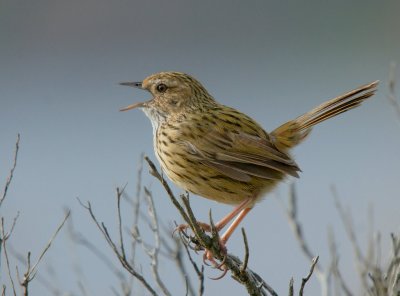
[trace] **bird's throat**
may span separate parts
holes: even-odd
[[[152,125],[153,131],[153,136],[155,137],[158,129],[161,124],[166,121],[166,114],[163,113],[153,108],[141,108],[145,114],[150,120]]]

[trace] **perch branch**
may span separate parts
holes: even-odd
[[[184,207],[179,203],[163,176],[158,171],[153,162],[147,157],[144,158],[148,163],[150,167],[150,173],[159,180],[166,191],[171,201],[177,209],[186,223],[189,225],[195,236],[189,239],[200,249],[207,249],[211,251],[216,259],[223,261],[226,268],[231,271],[233,278],[245,287],[250,295],[264,295],[268,292],[272,295],[277,295],[277,293],[258,275],[253,271],[248,268],[246,270],[242,270],[243,262],[235,256],[231,254],[226,254],[221,250],[220,245],[215,238],[215,233],[210,237],[201,229],[190,206],[188,195],[181,195]]]

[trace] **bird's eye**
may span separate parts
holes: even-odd
[[[166,91],[167,90],[167,86],[165,84],[161,83],[157,85],[156,88],[158,92],[162,93]]]

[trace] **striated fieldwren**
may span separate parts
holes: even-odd
[[[270,133],[266,132],[258,123],[248,116],[230,107],[218,103],[198,81],[187,74],[176,72],[161,72],[148,77],[141,82],[126,82],[120,84],[147,90],[154,97],[148,101],[133,104],[122,109],[124,111],[140,107],[151,121],[153,129],[155,154],[163,170],[170,179],[181,188],[200,196],[223,203],[236,205],[233,211],[216,224],[218,231],[234,220],[220,239],[223,247],[235,229],[250,210],[261,198],[287,176],[297,177],[300,169],[289,153],[290,149],[303,141],[314,125],[360,105],[364,101],[375,93],[378,81],[367,84],[328,101],[306,113],[278,127]],[[212,261],[212,254],[206,251],[206,257]],[[204,229],[208,230],[206,223],[200,223]]]

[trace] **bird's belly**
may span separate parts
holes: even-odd
[[[276,180],[269,180],[256,177],[252,177],[250,181],[246,182],[238,181],[222,174],[216,170],[207,166],[196,159],[191,158],[191,155],[185,154],[178,152],[173,152],[165,150],[155,149],[155,152],[163,170],[170,180],[183,189],[200,196],[219,202],[227,204],[237,204],[248,198],[254,198],[254,203],[260,200],[261,197],[273,189],[279,181]]]

